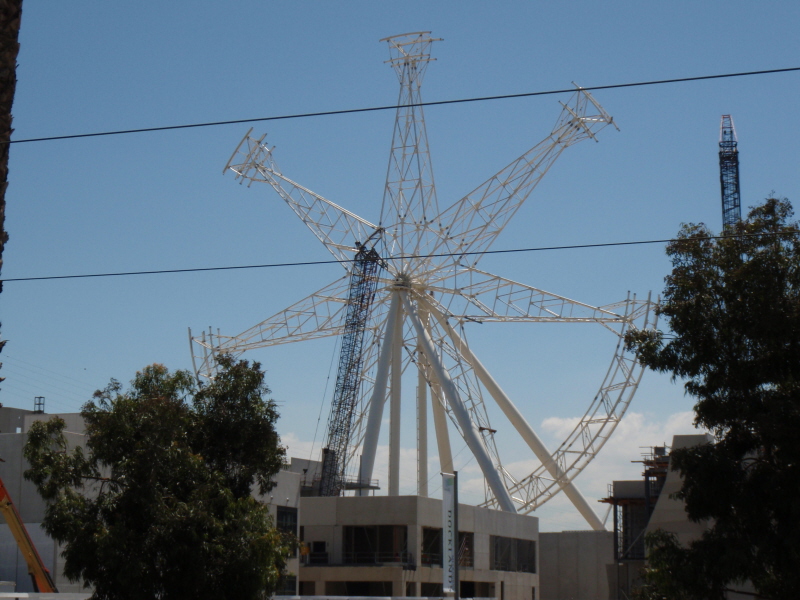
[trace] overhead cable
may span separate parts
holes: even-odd
[[[508,249],[467,252],[441,253],[422,255],[401,255],[381,258],[387,262],[391,261],[426,258],[459,257],[482,255],[522,253],[545,251],[570,250],[653,244],[661,244],[685,241],[706,241],[737,237],[738,238],[782,236],[799,236],[800,232],[772,232],[768,233],[742,234],[728,234],[717,236],[701,236],[686,238],[676,238],[619,242]],[[326,260],[215,267],[208,267],[101,273],[12,278],[0,279],[0,284],[16,282],[92,278],[200,272],[292,267],[300,267],[333,264],[349,264],[355,260],[330,259]]]
[[[575,92],[575,88],[553,90],[436,101],[423,102],[404,105],[391,105],[293,114],[255,118],[153,127],[109,131],[11,140],[7,143],[14,144],[130,134],[217,126],[338,115],[394,110],[399,108],[436,106],[465,103],[531,97]],[[646,86],[738,77],[800,71],[800,67],[785,68],[699,76],[585,87],[579,88],[587,91],[591,91]]]

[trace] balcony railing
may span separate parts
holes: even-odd
[[[421,564],[424,566],[435,566],[442,567],[442,553],[435,553],[423,552],[421,556]],[[473,567],[474,565],[473,556],[470,554],[462,554],[459,558],[459,567]]]
[[[345,552],[343,555],[343,563],[352,565],[356,564],[360,565],[385,564],[413,564],[413,557],[411,553],[405,552],[396,553],[388,552]]]
[[[311,552],[307,554],[301,555],[301,563],[308,565],[325,565],[329,564],[329,556],[327,552]]]
[[[301,556],[301,560],[302,564],[311,566],[316,565],[383,565],[400,564],[405,566],[414,564],[413,554],[406,552],[397,553],[385,552],[345,552],[340,562],[333,561],[327,552],[314,553],[312,552]]]

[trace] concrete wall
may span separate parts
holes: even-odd
[[[44,517],[45,505],[32,483],[24,479],[23,474],[28,467],[22,452],[27,437],[26,433],[0,434],[0,457],[6,462],[0,462],[0,476],[21,516],[27,530],[45,565],[49,569],[57,587],[62,592],[79,592],[84,591],[82,584],[69,582],[63,575],[64,562],[61,553],[62,547],[49,538],[42,528],[41,524]],[[16,582],[16,592],[33,592],[33,586],[27,571],[27,566],[5,521],[0,518],[0,580]],[[67,433],[66,436],[70,449],[82,444],[84,436],[76,433]]]
[[[291,457],[287,470],[302,475],[301,484],[304,486],[310,486],[316,478],[320,477],[322,464],[320,461]]]
[[[8,407],[3,407],[0,404],[0,433],[20,433],[23,431],[24,423],[24,416],[33,413],[33,411],[23,409]]]
[[[23,433],[27,433],[34,422],[39,421],[47,421],[55,417],[58,417],[65,421],[65,432],[70,432],[83,434],[86,429],[84,420],[79,413],[30,413],[23,416]]]
[[[539,534],[540,546],[540,568],[541,600],[606,600],[613,597],[608,574],[608,566],[615,563],[613,551],[613,531],[564,531],[543,533]]]
[[[670,498],[671,495],[679,491],[682,485],[682,480],[679,473],[670,469],[645,531],[648,533],[659,528],[676,534],[679,542],[684,545],[700,537],[707,527],[707,523],[695,523],[689,520],[686,514],[684,501]],[[672,450],[713,442],[713,438],[707,434],[699,435],[677,435],[673,437]]]

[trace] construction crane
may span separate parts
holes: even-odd
[[[362,361],[364,335],[379,280],[379,272],[385,265],[374,248],[373,238],[380,238],[381,229],[377,229],[364,244],[356,242],[357,252],[352,266],[347,307],[334,396],[328,421],[326,445],[323,449],[320,489],[320,496],[338,496],[345,487],[345,473],[347,453],[358,398],[363,366]]]
[[[736,133],[731,115],[722,115],[720,127],[719,152],[722,207],[723,229],[731,227],[741,220],[740,190],[739,179],[739,162]]]
[[[58,591],[48,569],[45,566],[33,543],[21,517],[8,492],[1,478],[0,480],[0,511],[3,515],[26,563],[36,592],[41,593],[54,593]]]

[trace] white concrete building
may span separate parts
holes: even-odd
[[[301,537],[305,548],[300,573],[300,595],[378,596],[442,596],[442,500],[415,496],[366,496],[362,497],[302,497],[301,502]],[[459,576],[461,597],[491,597],[503,600],[538,600],[538,518],[465,505],[459,505]]]

